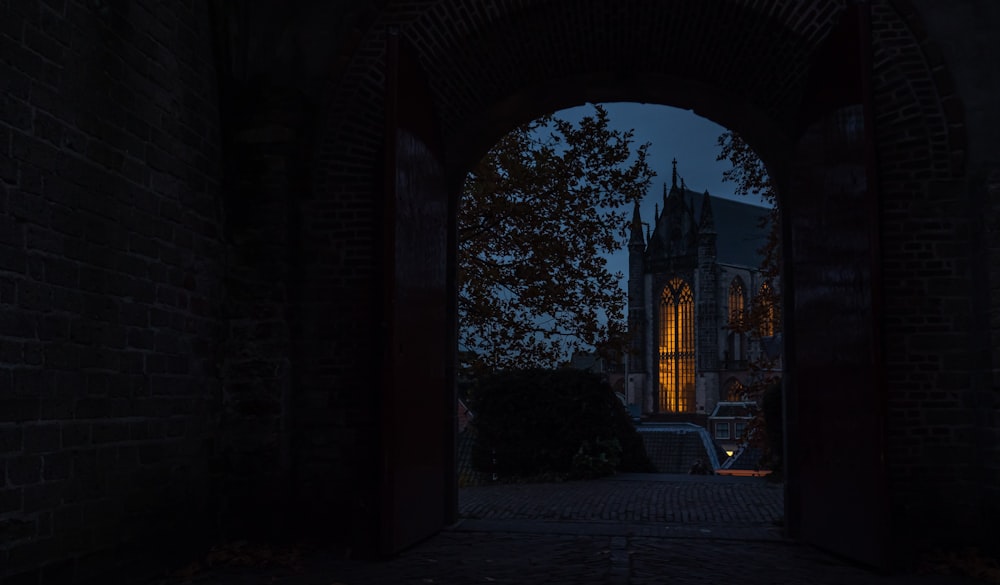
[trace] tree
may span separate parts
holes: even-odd
[[[740,135],[729,130],[718,137],[718,142],[721,150],[716,160],[730,162],[731,168],[723,172],[723,180],[736,183],[735,194],[758,196],[770,205],[769,213],[760,219],[760,227],[766,230],[766,241],[758,251],[762,256],[760,268],[767,286],[753,292],[744,315],[732,320],[729,326],[733,330],[755,334],[776,327],[775,321],[780,321],[780,294],[772,282],[780,275],[781,258],[780,215],[776,192],[764,165],[756,153]],[[772,327],[766,325],[770,320]]]
[[[501,369],[557,366],[572,351],[583,347],[624,343],[626,331],[622,313],[626,298],[618,283],[623,275],[610,272],[600,254],[616,251],[625,237],[626,205],[644,195],[654,174],[646,162],[648,143],[634,147],[632,131],[612,130],[606,110],[595,104],[594,111],[575,124],[549,115],[520,126],[501,139],[466,177],[458,218],[458,263],[460,346],[465,355],[474,357],[468,365],[475,373]]]
[[[717,139],[721,150],[717,160],[730,162],[731,168],[723,173],[723,180],[735,182],[735,194],[758,196],[771,205],[770,212],[759,221],[767,234],[765,244],[757,251],[762,254],[761,270],[766,285],[754,292],[743,314],[732,319],[728,328],[753,335],[774,334],[780,321],[780,293],[771,282],[780,275],[781,258],[780,211],[774,186],[761,159],[745,140],[737,133],[728,130]],[[746,391],[746,398],[761,400],[763,407],[747,427],[746,434],[752,444],[764,448],[766,458],[775,469],[780,468],[780,436],[775,436],[781,431],[781,391],[780,376],[774,372],[775,360],[769,358],[761,352],[748,362],[752,380]]]

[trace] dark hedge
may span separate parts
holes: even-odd
[[[761,408],[765,424],[766,444],[765,465],[776,474],[780,474],[782,470],[783,440],[783,427],[782,383],[780,379],[770,383],[764,391],[761,400]]]
[[[471,407],[474,413],[473,422],[477,439],[472,451],[472,464],[477,470],[506,477],[528,477],[555,473],[571,477],[592,477],[620,471],[653,472],[642,441],[625,409],[609,385],[596,374],[572,369],[547,370],[532,369],[505,372],[481,378],[470,390]]]

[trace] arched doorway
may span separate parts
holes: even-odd
[[[593,1],[514,5],[503,3],[439,5],[395,11],[391,2],[362,39],[355,63],[331,86],[327,125],[320,130],[316,198],[302,203],[303,228],[333,205],[348,205],[364,218],[379,214],[371,174],[381,161],[383,95],[377,75],[389,25],[398,25],[425,77],[444,147],[434,155],[444,168],[452,209],[463,172],[507,129],[547,111],[591,101],[647,101],[690,108],[744,134],[759,151],[782,183],[787,242],[792,242],[786,281],[786,344],[799,352],[787,352],[790,380],[829,380],[808,395],[802,392],[789,402],[789,434],[809,437],[788,461],[800,463],[787,504],[803,538],[832,548],[855,533],[873,535],[860,549],[840,551],[882,565],[889,532],[884,504],[886,477],[884,426],[908,423],[887,419],[886,402],[903,398],[879,394],[906,375],[906,363],[882,374],[878,354],[885,331],[878,305],[882,296],[902,298],[907,292],[890,283],[880,292],[880,268],[900,265],[904,248],[918,237],[901,228],[907,219],[883,212],[910,197],[908,165],[926,169],[928,181],[953,179],[957,174],[940,92],[916,40],[892,49],[879,40],[890,35],[916,39],[895,5],[879,1],[871,7],[876,66],[872,93],[877,107],[891,100],[899,116],[879,119],[875,137],[866,133],[864,110],[853,109],[865,92],[830,99],[822,80],[851,86],[860,68],[825,59],[831,48],[850,46],[864,32],[840,3],[771,3],[764,7],[738,2],[637,2],[624,9],[615,2]],[[321,255],[349,253],[376,266],[372,243],[362,236],[345,235],[335,244],[309,243],[303,251]],[[815,315],[851,315],[850,323],[828,325],[822,332],[794,319],[811,303],[827,304]],[[865,478],[842,476],[841,468],[858,469],[857,453],[848,454],[833,437],[842,435],[845,426],[861,448]],[[873,183],[865,145],[877,147],[881,206],[873,203],[863,185]],[[324,350],[343,362],[366,351],[338,338]],[[353,425],[362,436],[378,427],[378,400]],[[858,509],[845,505],[841,488],[862,484],[866,504]],[[848,404],[843,416],[818,430],[810,428],[829,407]],[[363,270],[341,286],[365,288],[378,280]],[[356,313],[332,311],[331,327],[357,319]],[[355,383],[347,374],[333,374],[329,380],[349,387]],[[377,320],[378,306],[359,301],[358,306]],[[855,397],[838,391],[864,381]],[[837,517],[843,529],[818,528]],[[359,497],[370,510],[379,507],[363,493]],[[332,337],[317,334],[307,342],[330,342]],[[852,249],[834,249],[836,241],[851,241]],[[923,78],[927,83],[898,85],[904,79]],[[850,204],[837,196],[845,191],[855,195]],[[306,278],[331,280],[317,270]],[[323,300],[316,300],[312,309],[322,313]],[[859,330],[864,343],[851,344]],[[847,173],[828,171],[848,165]],[[837,175],[847,182],[826,182]]]

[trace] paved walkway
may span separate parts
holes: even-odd
[[[897,585],[978,583],[964,578],[936,575],[878,576],[813,549],[785,541],[775,525],[782,515],[781,488],[762,479],[711,476],[627,475],[602,480],[545,484],[497,485],[464,488],[460,495],[460,523],[389,561],[377,563],[339,559],[330,554],[315,553],[306,557],[299,567],[258,570],[221,568],[197,576],[189,582],[204,585],[522,584],[738,584]],[[185,580],[175,579],[163,583],[181,583]]]
[[[631,533],[666,536],[679,529],[691,529],[723,537],[727,534],[738,534],[740,538],[779,539],[781,531],[776,527],[783,515],[783,492],[781,486],[761,478],[641,474],[626,474],[603,480],[540,484],[478,486],[463,489],[460,494],[460,515],[466,519],[460,526],[492,526],[503,527],[504,523],[486,523],[481,520],[500,521],[518,520],[544,524],[556,521],[563,523],[609,523]]]

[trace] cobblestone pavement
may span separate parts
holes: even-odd
[[[541,484],[494,485],[465,488],[460,492],[460,516],[464,518],[497,520],[516,519],[575,521],[611,521],[620,523],[703,524],[770,528],[783,517],[783,487],[764,478],[709,476],[629,474],[601,480]]]
[[[633,475],[595,481],[548,484],[494,485],[463,489],[460,495],[462,521],[387,562],[348,561],[331,553],[308,554],[300,567],[269,570],[217,569],[186,582],[203,585],[528,584],[601,584],[618,585],[739,583],[743,585],[919,585],[978,583],[968,579],[938,575],[914,575],[881,577],[816,550],[783,540],[774,523],[781,515],[781,487],[757,478]],[[162,581],[172,585],[185,580]]]

